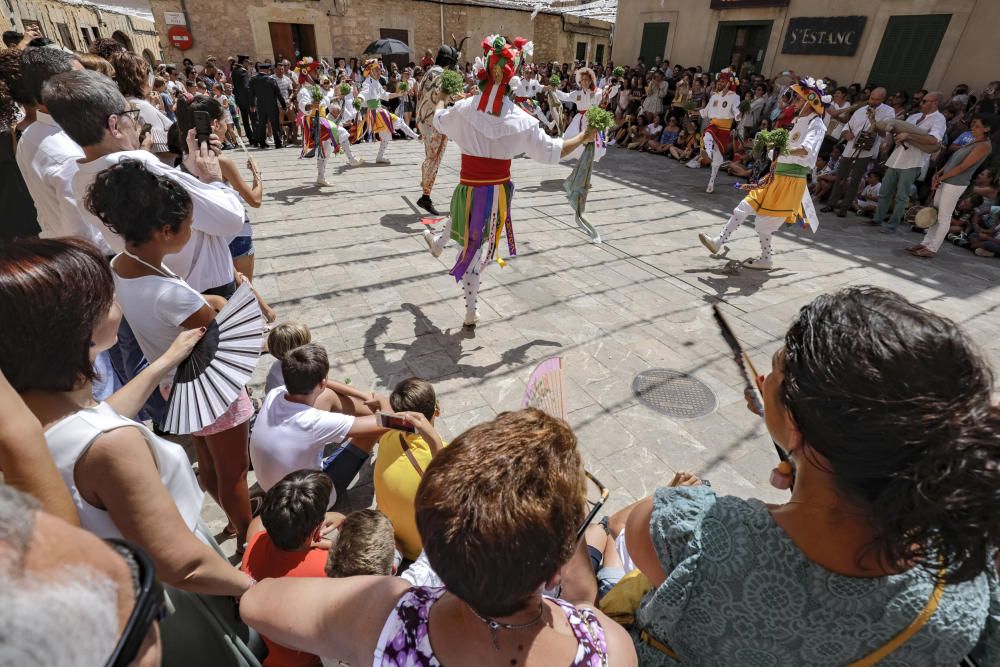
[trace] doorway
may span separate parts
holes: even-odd
[[[643,26],[640,49],[640,56],[643,60],[647,69],[651,68],[655,61],[656,57],[663,57],[665,53],[669,23],[663,22],[656,22],[652,23],[645,23]]]
[[[772,21],[719,21],[709,72],[718,72],[731,65],[737,73],[761,73],[764,59],[772,27]]]
[[[923,87],[951,18],[951,14],[892,16],[887,23],[880,46],[867,81],[887,88],[890,94],[897,90],[915,91]]]
[[[268,22],[274,61],[277,62],[281,59],[288,59],[294,66],[295,62],[306,56],[316,59],[317,55],[314,24],[297,24],[274,22]]]
[[[411,60],[411,54],[407,53],[408,54],[386,55],[381,56],[387,71],[391,69],[391,63],[395,63],[401,73]],[[408,36],[408,31],[399,29],[388,29],[382,28],[380,31],[380,38],[385,39],[394,39],[409,45]]]

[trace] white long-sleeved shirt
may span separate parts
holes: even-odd
[[[378,99],[384,101],[389,99],[389,94],[382,86],[378,80],[368,77],[363,82],[360,94],[365,102]]]
[[[606,97],[610,99],[614,97],[618,91],[617,85],[608,90],[598,88],[594,90],[588,90],[580,89],[568,92],[564,92],[553,88],[552,91],[560,102],[575,104],[577,111],[581,112],[585,111],[594,106],[599,106],[602,100]]]
[[[167,256],[163,263],[198,292],[228,284],[234,277],[232,259],[228,246],[229,242],[242,232],[244,220],[244,208],[236,192],[222,182],[207,184],[190,174],[163,164],[151,153],[141,150],[112,153],[85,163],[80,163],[72,181],[72,192],[80,203],[99,172],[125,159],[140,160],[152,174],[168,177],[183,186],[193,201],[193,221],[191,238],[181,252]],[[100,229],[107,243],[116,254],[124,249],[124,240],[107,228],[97,217],[81,208],[81,212],[94,227]]]
[[[433,123],[436,130],[444,134],[459,147],[464,155],[508,160],[523,152],[531,158],[547,164],[554,164],[559,162],[563,145],[563,139],[549,137],[541,128],[537,120],[522,110],[508,98],[504,99],[499,115],[481,112],[477,108],[482,94],[465,99],[448,108],[439,110],[434,114]]]
[[[788,149],[802,148],[806,149],[807,154],[803,156],[793,155],[783,155],[778,157],[777,163],[795,164],[813,169],[816,163],[820,147],[825,136],[826,128],[824,121],[819,115],[811,114],[806,117],[798,116],[789,131]]]
[[[25,130],[17,146],[15,159],[36,207],[38,223],[41,229],[40,237],[49,238],[73,236],[87,240],[95,244],[106,254],[111,254],[111,249],[103,239],[100,228],[92,226],[79,211],[82,207],[82,200],[78,202],[72,191],[72,180],[77,168],[77,161],[85,156],[82,148],[67,135],[49,114],[38,111],[36,121]]]

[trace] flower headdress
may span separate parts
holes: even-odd
[[[498,35],[492,35],[485,37],[482,43],[484,55],[475,59],[474,72],[482,93],[477,110],[499,115],[512,78],[521,70],[525,56],[530,56],[533,52],[533,43],[519,36],[511,44],[505,37]]]
[[[719,72],[716,78],[717,81],[723,81],[728,82],[729,90],[732,91],[736,91],[739,85],[739,81],[735,73],[732,69],[727,67]]]
[[[826,92],[827,86],[823,80],[817,80],[811,77],[806,77],[799,80],[799,82],[790,86],[791,91],[792,90],[806,101],[816,113],[822,116],[832,102],[832,96]]]
[[[364,62],[362,69],[363,76],[373,78],[378,78],[382,68],[381,60],[377,59],[369,59]]]
[[[307,74],[313,74],[319,69],[319,63],[310,57],[305,57],[296,63],[296,66],[293,71],[297,76],[299,85],[304,84],[307,80]]]

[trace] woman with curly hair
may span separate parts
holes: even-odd
[[[169,148],[167,133],[173,122],[150,102],[151,81],[150,80],[150,65],[141,57],[132,53],[124,51],[112,54],[110,61],[115,73],[114,79],[121,93],[132,106],[140,111],[140,124],[149,124],[151,128],[149,133],[152,141],[149,150],[167,164],[172,164],[174,157]]]
[[[1000,665],[1000,592],[996,558],[1000,537],[1000,415],[990,399],[995,378],[983,358],[954,323],[886,290],[864,286],[824,295],[802,308],[773,359],[771,374],[759,378],[768,432],[795,465],[792,497],[779,505],[716,494],[705,486],[663,488],[625,512],[624,544],[628,555],[653,586],[638,611],[634,636],[642,665],[875,665],[956,665],[973,650],[980,665]]]
[[[16,49],[0,49],[0,201],[4,202],[4,220],[0,227],[0,240],[7,240],[18,237],[37,235],[41,230],[37,222],[37,213],[32,198],[15,159],[16,148],[23,130],[35,120],[35,108],[21,83],[20,60],[21,52]],[[24,118],[20,118],[22,108],[24,112]]]
[[[227,300],[219,296],[200,294],[163,264],[163,258],[182,249],[191,237],[193,207],[191,197],[184,187],[169,178],[151,173],[140,161],[125,159],[98,174],[85,199],[85,207],[125,241],[125,250],[111,261],[117,300],[145,357],[151,360],[161,357],[181,331],[208,326]],[[227,410],[214,424],[192,434],[199,465],[199,478],[204,488],[224,510],[231,523],[229,533],[237,536],[237,550],[241,553],[251,516],[247,483],[249,422],[254,409],[244,389]],[[165,389],[171,382],[172,374],[160,385]]]

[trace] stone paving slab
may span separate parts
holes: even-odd
[[[775,236],[777,270],[726,275],[721,260],[710,258],[695,237],[700,232],[714,232],[741,198],[732,178],[721,175],[714,194],[704,194],[707,171],[688,169],[669,159],[612,148],[596,169],[587,211],[606,243],[592,246],[577,228],[561,187],[572,165],[549,166],[518,158],[512,167],[517,187],[512,211],[519,253],[502,271],[493,265],[484,275],[480,300],[483,321],[473,334],[461,329],[464,308],[459,287],[447,273],[455,256],[453,246],[435,260],[425,249],[416,201],[423,147],[418,141],[395,141],[389,149],[392,165],[348,168],[342,159],[331,159],[328,188],[314,187],[314,162],[297,159],[297,149],[254,151],[267,183],[263,207],[251,212],[256,243],[256,284],[284,321],[304,322],[332,355],[332,376],[385,391],[407,376],[419,375],[433,381],[442,404],[441,431],[448,439],[503,410],[516,409],[533,366],[554,354],[566,361],[567,410],[589,468],[612,490],[609,511],[649,494],[681,468],[708,477],[719,492],[775,500],[782,496],[766,484],[775,455],[761,423],[744,408],[740,378],[711,317],[710,304],[719,302],[762,373],[796,311],[818,294],[848,285],[869,284],[891,288],[962,323],[995,365],[1000,357],[1000,262],[980,258],[947,244],[936,259],[924,262],[901,251],[920,237],[905,231],[890,237],[855,219],[822,215],[818,234],[789,225]],[[696,420],[673,420],[640,404],[630,387],[635,374],[655,367],[688,372],[711,387],[719,404],[711,414]],[[458,150],[447,149],[433,197],[444,210],[458,176]],[[729,257],[741,259],[757,253],[756,236],[748,225],[733,235]],[[368,467],[341,508],[364,507],[373,501]],[[252,384],[259,392],[271,358],[263,356]],[[215,505],[206,508],[206,518],[219,529],[225,520]],[[362,146],[355,151],[373,161],[375,146]]]

